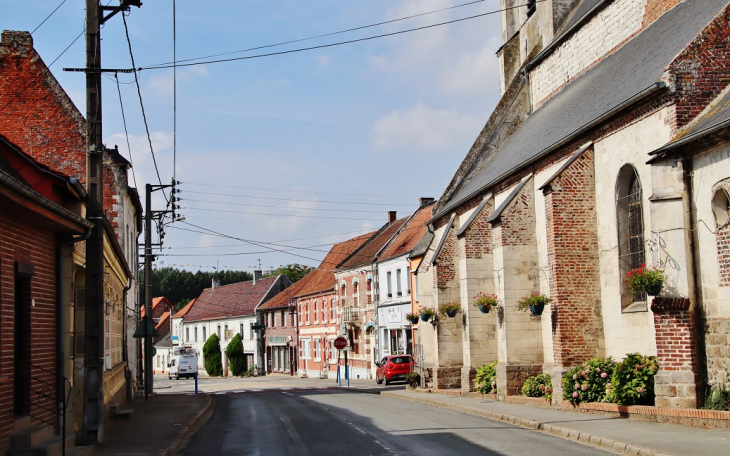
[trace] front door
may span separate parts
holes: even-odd
[[[14,327],[14,415],[18,417],[30,414],[30,362],[29,355],[30,351],[29,336],[30,283],[30,278],[16,275],[15,282]]]

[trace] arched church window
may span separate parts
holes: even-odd
[[[645,249],[644,234],[642,189],[640,179],[634,166],[628,164],[623,166],[619,172],[616,188],[616,201],[618,240],[619,272],[621,292],[621,302],[622,310],[626,310],[636,301],[646,301],[646,295],[634,295],[630,289],[626,287],[624,279],[629,271],[639,267],[645,263]],[[646,310],[645,304],[641,310]]]

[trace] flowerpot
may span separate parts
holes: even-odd
[[[540,316],[543,312],[544,308],[544,304],[539,304],[535,305],[530,305],[529,308],[533,316]]]
[[[425,322],[427,322],[429,320],[430,316],[426,314],[420,314],[420,319]]]
[[[491,307],[487,305],[480,305],[479,308],[480,311],[485,314],[490,312]]]
[[[418,322],[419,318],[417,317],[411,317],[413,318],[409,318],[408,321],[412,324],[416,324]]]
[[[447,316],[451,318],[455,317],[458,312],[458,310],[447,310],[446,313]]]
[[[659,295],[661,291],[663,286],[663,282],[660,282],[655,285],[647,290],[647,294],[651,295],[652,296],[657,296]]]

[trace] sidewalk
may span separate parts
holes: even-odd
[[[134,410],[131,418],[108,420],[105,430],[104,443],[96,447],[96,454],[112,456],[128,455],[167,456],[173,454],[178,448],[194,431],[203,418],[214,406],[214,400],[207,394],[157,394],[149,397],[148,401],[136,400],[127,405]]]
[[[663,423],[645,422],[610,416],[559,410],[473,398],[403,390],[380,392],[381,396],[412,401],[506,422],[519,426],[542,431],[561,437],[592,444],[615,452],[632,455],[668,455],[697,456],[730,454],[730,431],[718,429],[702,429]]]

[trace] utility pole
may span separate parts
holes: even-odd
[[[103,203],[103,154],[102,131],[101,90],[101,48],[100,30],[103,23],[121,10],[129,10],[130,5],[141,7],[140,0],[120,0],[120,6],[110,7],[100,5],[98,0],[86,0],[86,44],[87,136],[87,219],[94,223],[92,234],[86,244],[85,336],[84,365],[84,403],[82,440],[89,445],[103,440],[103,382],[105,349],[104,344],[104,272],[103,249],[104,236],[103,221],[104,216]],[[108,15],[104,17],[104,11],[109,11]]]

